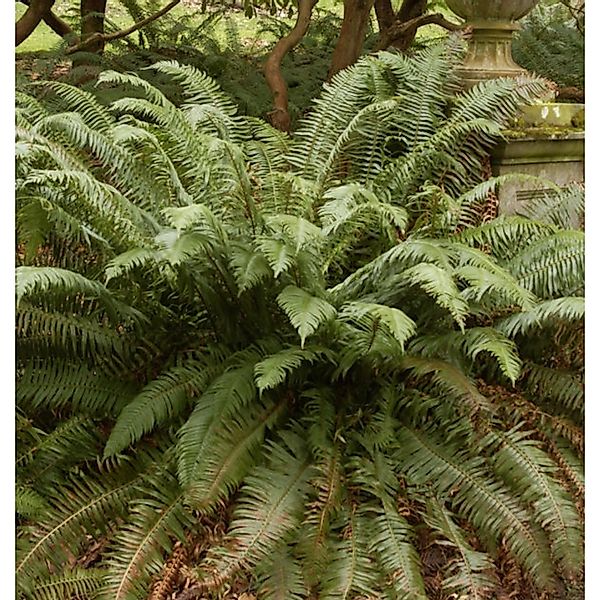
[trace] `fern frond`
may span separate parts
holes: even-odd
[[[100,283],[73,271],[54,267],[44,267],[22,266],[16,269],[16,289],[17,309],[23,299],[38,294],[44,294],[49,292],[68,295],[97,298],[114,318],[125,317],[141,320],[145,318],[138,310],[121,302],[114,297],[110,290]]]
[[[303,600],[306,596],[306,587],[303,580],[301,568],[298,560],[290,554],[285,547],[280,547],[272,553],[259,564],[257,568],[258,590],[260,597],[266,600]]]
[[[31,488],[21,485],[17,485],[15,492],[15,510],[17,514],[29,519],[36,518],[41,514],[46,511],[48,507],[44,497]]]
[[[508,264],[514,255],[522,248],[524,243],[527,244],[546,237],[556,231],[554,227],[522,217],[502,215],[493,220],[476,227],[469,227],[454,235],[453,239],[468,245],[490,248],[493,255]]]
[[[107,282],[113,279],[127,274],[134,269],[147,265],[157,260],[157,254],[155,250],[146,248],[134,248],[118,255],[110,260],[107,264],[105,269],[106,279]]]
[[[90,477],[77,480],[72,477],[67,485],[62,486],[51,495],[47,495],[46,499],[50,508],[44,519],[30,529],[26,542],[18,549],[16,571],[18,586],[25,588],[30,587],[36,579],[48,573],[46,561],[59,567],[65,564],[70,552],[78,552],[85,538],[85,533],[94,533],[109,530],[115,526],[114,521],[105,519],[107,514],[120,515],[125,513],[127,503],[134,493],[138,480],[130,473],[125,477],[111,477],[104,472],[100,482]],[[61,544],[56,544],[59,539]]]
[[[97,434],[94,430],[94,420],[77,415],[61,422],[49,433],[37,440],[35,444],[18,451],[16,463],[21,475],[32,481],[36,481],[39,486],[43,486],[43,475],[48,472],[52,476],[54,467],[60,464],[71,464],[84,460],[91,460],[97,457],[99,439]]]
[[[181,413],[190,403],[190,398],[203,390],[207,384],[213,372],[204,361],[193,359],[185,364],[174,367],[151,381],[146,387],[122,409],[112,430],[104,451],[105,458],[115,455],[140,439],[159,425]]]
[[[523,209],[523,215],[533,220],[554,225],[562,229],[571,229],[575,225],[579,225],[583,219],[584,213],[584,206],[585,196],[583,186],[577,183],[572,183],[564,189],[555,194],[548,194],[540,198],[534,197]]]
[[[257,397],[257,392],[254,382],[254,364],[259,361],[259,356],[254,356],[253,360],[246,365],[227,371],[215,379],[197,401],[195,408],[185,425],[180,429],[177,447],[179,480],[185,487],[196,478],[199,461],[205,460],[209,452],[211,438],[220,425],[221,420],[247,407]]]
[[[68,362],[56,358],[46,361],[28,361],[19,377],[17,389],[17,401],[19,405],[37,408],[60,409],[69,406],[73,411],[86,415],[104,416],[117,414],[123,406],[133,398],[137,390],[133,383],[115,377],[98,369],[91,368],[84,363]]]
[[[541,302],[531,309],[527,311],[514,314],[496,323],[495,327],[510,337],[513,337],[518,334],[523,335],[530,333],[532,329],[547,326],[556,326],[557,322],[579,321],[583,319],[585,312],[585,301],[583,297],[563,297],[557,299]]]
[[[369,553],[369,521],[361,514],[357,514],[357,509],[346,509],[339,534],[340,540],[330,550],[327,568],[321,577],[318,596],[324,600],[348,600],[357,596],[378,597],[376,589],[378,581],[374,562]]]
[[[92,129],[102,133],[108,132],[114,124],[114,119],[106,107],[102,106],[94,95],[87,91],[60,81],[42,81],[33,84],[51,90],[63,104],[67,111],[77,112],[88,126]]]
[[[95,594],[102,584],[105,573],[105,569],[99,569],[89,568],[83,569],[79,568],[73,570],[67,571],[58,575],[52,575],[36,584],[34,586],[29,593],[28,597],[32,600],[69,600],[72,598],[90,598],[95,597]]]
[[[305,363],[311,364],[318,359],[321,353],[319,347],[301,348],[292,346],[273,355],[269,356],[256,364],[254,369],[256,385],[260,393],[267,389],[273,388],[285,381],[286,377]]]
[[[517,348],[515,344],[501,333],[491,328],[470,328],[465,332],[462,346],[469,357],[473,360],[478,356],[480,352],[486,352],[494,356],[503,374],[507,377],[514,383],[520,374],[522,362],[518,355]]]
[[[550,400],[553,405],[558,404],[570,411],[575,411],[582,415],[584,408],[584,395],[583,384],[580,379],[571,373],[562,371],[527,361],[524,365],[524,382],[528,390],[532,392],[534,398]]]
[[[159,573],[164,563],[164,554],[171,550],[173,537],[183,541],[185,529],[191,526],[192,518],[185,510],[182,503],[182,492],[177,483],[176,478],[166,470],[162,470],[158,475],[144,482],[139,492],[142,496],[130,504],[128,511],[128,520],[115,537],[105,563],[108,569],[106,582],[99,594],[99,598],[117,600],[136,600],[148,594],[151,577]]]
[[[218,84],[204,73],[195,68],[190,65],[182,65],[175,61],[161,61],[153,65],[152,69],[170,76],[181,84],[184,92],[190,103],[201,105],[211,104],[218,108],[224,114],[230,117],[234,116],[237,112],[237,108],[230,98],[222,92]]]
[[[409,352],[422,354],[424,356],[451,356],[458,351],[472,360],[476,359],[482,352],[492,355],[495,359],[502,373],[514,383],[518,378],[521,372],[522,362],[517,351],[517,345],[501,332],[490,327],[471,327],[462,332],[453,332],[435,336],[431,335],[415,338],[409,347]]]
[[[303,497],[310,471],[310,463],[304,444],[299,436],[290,432],[285,432],[281,434],[286,446],[272,443],[268,446],[268,467],[258,467],[246,480],[237,503],[226,541],[235,542],[235,548],[227,549],[217,565],[213,574],[205,578],[203,585],[207,587],[219,586],[242,567],[251,567],[268,556],[300,523],[303,505]]]
[[[484,443],[498,449],[492,459],[495,467],[509,485],[519,493],[523,501],[532,503],[535,508],[536,518],[541,526],[549,531],[554,555],[569,575],[576,575],[582,563],[583,541],[580,521],[574,504],[569,496],[555,479],[556,471],[555,464],[531,437],[528,432],[514,429],[504,434],[490,433]]]
[[[428,263],[421,263],[404,271],[401,278],[412,284],[420,286],[429,294],[433,296],[436,302],[443,308],[447,309],[462,329],[469,309],[466,301],[462,298],[456,285],[451,275],[445,270],[434,264]]]
[[[478,529],[482,535],[491,537],[497,541],[502,537],[508,544],[515,557],[526,569],[540,588],[552,587],[553,569],[546,541],[532,525],[528,514],[503,486],[488,477],[483,468],[483,459],[471,457],[460,451],[449,452],[449,444],[440,445],[434,438],[430,427],[426,436],[404,426],[398,430],[398,450],[395,456],[408,478],[416,484],[431,484],[441,498],[455,490],[451,496],[452,506],[463,516],[471,521]]]
[[[354,479],[361,484],[362,489],[368,490],[378,501],[370,501],[361,507],[361,515],[368,517],[369,527],[369,552],[377,556],[386,582],[396,597],[408,600],[426,600],[425,586],[421,572],[421,565],[417,551],[413,544],[414,532],[405,518],[399,514],[394,498],[398,491],[398,481],[388,458],[379,451],[375,450],[371,452],[372,460],[363,460],[358,463]]]
[[[510,261],[508,268],[521,284],[542,299],[553,298],[559,295],[573,295],[582,289],[584,277],[584,234],[580,231],[558,231],[552,235],[538,240],[530,244]]]
[[[443,582],[444,590],[451,594],[474,600],[489,600],[498,583],[494,574],[494,565],[491,557],[485,553],[474,550],[467,540],[464,533],[454,520],[451,514],[439,499],[432,498],[427,501],[427,511],[425,518],[428,525],[442,538],[438,543],[451,546],[457,550],[458,556],[449,563],[446,570],[447,575]]]
[[[354,322],[359,325],[366,315],[375,321],[383,323],[397,342],[404,348],[404,344],[416,333],[416,324],[411,318],[399,309],[379,304],[355,301],[343,305],[339,314],[339,319],[343,321]]]
[[[295,286],[289,285],[277,296],[277,301],[279,305],[288,317],[291,323],[298,333],[301,341],[301,346],[303,349],[306,338],[313,334],[322,324],[334,318],[337,312],[335,308],[324,299],[313,296],[304,290]]]
[[[25,302],[21,302],[21,306],[16,312],[19,353],[25,353],[25,347],[28,355],[61,354],[66,355],[75,359],[81,357],[122,356],[128,352],[126,337],[114,329],[95,322],[87,316],[78,316],[43,310],[34,306],[27,306]]]
[[[488,399],[483,396],[468,376],[460,369],[448,362],[438,359],[415,356],[404,356],[400,364],[400,368],[409,370],[416,375],[430,381],[444,392],[453,396],[460,400],[466,401],[473,412],[481,410],[488,412],[492,410],[492,406]]]
[[[246,409],[243,415],[231,415],[221,421],[210,435],[210,453],[199,456],[195,465],[194,477],[184,491],[186,503],[205,513],[210,512],[219,501],[224,501],[237,488],[256,461],[258,450],[263,442],[266,430],[271,428],[278,420],[285,408],[285,402],[275,403],[269,401],[262,403],[257,403]]]
[[[255,252],[240,243],[231,248],[231,266],[234,273],[239,291],[239,295],[248,290],[253,288],[263,281],[271,277],[274,273],[276,277],[281,270],[285,270],[286,259],[281,260],[271,254],[271,259],[269,262],[262,253]]]

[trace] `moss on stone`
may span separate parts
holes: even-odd
[[[549,125],[531,126],[526,125],[520,120],[514,127],[502,131],[503,136],[508,139],[542,138],[559,139],[566,138],[575,133],[580,133],[584,132],[583,127],[575,124],[570,127],[548,126]]]

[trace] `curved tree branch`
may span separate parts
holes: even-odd
[[[31,0],[30,4],[25,12],[17,22],[15,28],[15,45],[18,46],[30,36],[39,24],[42,19],[51,9],[55,0]]]
[[[283,131],[289,131],[290,125],[290,118],[288,106],[288,92],[287,85],[281,71],[281,64],[284,57],[302,38],[306,33],[309,27],[313,8],[318,0],[298,0],[298,12],[296,22],[292,30],[277,42],[267,58],[264,65],[265,78],[273,97],[273,110],[269,114],[272,125]]]
[[[424,15],[403,22],[397,21],[385,31],[381,32],[380,39],[376,47],[376,51],[385,49],[393,44],[398,47],[397,41],[410,39],[409,45],[411,43],[418,28],[425,25],[434,24],[451,31],[456,31],[462,29],[463,25],[457,24],[449,21],[440,13]],[[406,49],[407,45],[403,42],[402,49]]]
[[[58,36],[65,38],[67,37],[72,38],[76,37],[75,33],[71,27],[62,19],[50,10],[43,15],[42,19]],[[32,0],[18,0],[27,6],[30,6]]]
[[[85,50],[101,42],[105,43],[123,38],[140,29],[161,17],[182,1],[180,0],[172,0],[170,3],[158,11],[127,28],[110,34],[94,34],[77,44],[68,48],[66,54],[72,54],[79,51]]]

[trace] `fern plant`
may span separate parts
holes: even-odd
[[[131,600],[165,598],[188,581],[183,597],[208,597],[241,580],[259,598],[402,598],[414,600],[438,597],[491,598],[509,585],[498,566],[507,559],[536,590],[550,591],[579,577],[582,564],[582,395],[579,362],[555,351],[561,347],[578,348],[582,317],[583,233],[519,216],[478,223],[476,208],[496,182],[481,182],[481,159],[522,102],[534,98],[546,85],[537,79],[496,80],[459,94],[454,74],[461,46],[453,40],[411,57],[381,52],[335,77],[292,139],[254,118],[242,116],[211,79],[190,67],[164,61],[153,67],[180,85],[187,102],[177,108],[157,89],[136,75],[105,72],[100,86],[129,85],[136,93],[105,108],[91,94],[64,84],[42,83],[19,95],[17,112],[18,338],[18,592],[21,598],[73,597]],[[426,547],[444,548],[441,584],[432,592]]]

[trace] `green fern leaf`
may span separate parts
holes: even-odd
[[[462,329],[469,310],[468,305],[461,296],[455,282],[447,271],[433,264],[427,263],[421,263],[404,271],[403,278],[412,284],[418,285],[424,289],[427,293],[432,295],[440,306],[450,311],[453,317]]]
[[[160,424],[180,414],[190,403],[190,398],[202,391],[207,384],[212,373],[204,361],[191,360],[186,364],[175,367],[164,373],[152,381],[134,398],[121,411],[112,430],[104,451],[105,458],[115,455],[137,441]]]
[[[256,385],[261,394],[264,390],[275,387],[284,381],[288,375],[292,373],[302,365],[307,362],[311,364],[316,360],[324,356],[330,358],[330,354],[326,349],[313,346],[309,348],[290,347],[268,357],[257,363],[254,369]]]
[[[530,436],[528,432],[513,429],[505,434],[489,433],[484,443],[497,448],[492,460],[497,470],[508,484],[516,490],[524,501],[532,503],[541,526],[548,530],[550,535],[554,554],[570,577],[576,575],[583,561],[583,540],[580,520],[574,504],[567,493],[556,480],[556,465]]]
[[[117,600],[136,600],[148,594],[151,576],[160,573],[164,560],[163,551],[170,551],[172,547],[172,537],[184,542],[184,531],[191,523],[191,516],[187,514],[182,504],[182,494],[175,478],[164,469],[160,474],[143,485],[141,497],[130,504],[128,521],[119,531],[115,537],[106,560],[108,571],[105,584],[99,594],[99,598]]]
[[[199,456],[195,465],[195,476],[185,490],[185,501],[196,509],[208,513],[221,500],[230,496],[255,464],[258,450],[263,442],[266,430],[273,427],[281,415],[285,407],[285,402],[278,402],[255,403],[242,414],[230,415],[215,426],[218,428],[210,435],[210,453]]]
[[[531,309],[525,312],[517,313],[499,321],[495,327],[510,337],[513,337],[518,334],[525,334],[530,333],[531,329],[543,327],[548,325],[555,326],[558,321],[578,321],[584,318],[585,310],[585,301],[583,297],[565,297],[541,302]]]
[[[283,539],[299,526],[302,514],[304,492],[310,472],[310,462],[304,445],[299,435],[285,432],[281,435],[287,446],[273,444],[269,444],[269,467],[258,467],[244,482],[227,537],[235,542],[235,549],[225,551],[217,566],[215,574],[205,580],[204,586],[214,586],[228,579],[242,567],[249,568],[269,556]]]
[[[407,340],[415,334],[416,330],[416,323],[402,311],[396,308],[374,303],[360,302],[356,301],[345,304],[340,311],[340,319],[360,322],[363,317],[367,315],[383,323],[398,343],[403,347]]]
[[[281,547],[275,551],[257,566],[259,584],[257,593],[266,600],[303,600],[306,596],[307,591],[302,576],[301,568],[298,560],[289,553],[286,548]]]
[[[494,565],[491,556],[474,550],[467,540],[463,531],[455,522],[451,514],[440,500],[436,498],[432,498],[427,501],[425,519],[427,523],[442,539],[439,543],[451,545],[458,551],[458,556],[450,562],[446,569],[446,577],[443,583],[444,590],[448,593],[454,594],[459,598],[468,598],[472,600],[487,600],[492,592],[497,588],[498,582],[494,575]]]
[[[29,593],[28,597],[32,600],[67,600],[73,598],[90,598],[94,597],[101,585],[106,573],[104,569],[90,568],[76,568],[57,575],[52,575],[35,584]]]
[[[198,476],[198,464],[208,456],[211,441],[222,420],[231,415],[249,406],[256,397],[257,391],[254,382],[254,366],[259,357],[254,355],[254,360],[243,366],[229,370],[215,379],[198,400],[195,408],[188,420],[179,432],[179,440],[177,446],[179,480],[183,486],[189,485]]]
[[[311,335],[325,322],[334,318],[336,314],[336,309],[324,299],[313,296],[304,290],[294,286],[287,286],[279,295],[277,298],[278,303],[290,320],[295,329],[297,330],[301,340],[301,347],[304,347],[304,343],[307,337]]]

